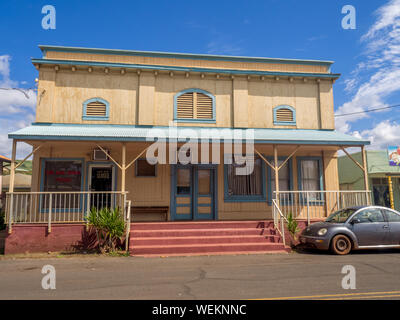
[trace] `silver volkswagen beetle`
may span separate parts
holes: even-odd
[[[340,210],[332,214],[323,222],[313,223],[303,230],[299,238],[300,243],[308,247],[324,250],[330,250],[335,254],[343,255],[347,254],[353,249],[392,248],[400,247],[400,213],[394,210],[385,207],[375,206],[361,206],[357,207],[351,207]]]

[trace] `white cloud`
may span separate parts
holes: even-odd
[[[11,156],[11,140],[8,139],[8,133],[27,126],[34,121],[34,115],[36,104],[36,92],[31,89],[19,88],[19,82],[15,81],[10,78],[10,63],[11,57],[8,55],[2,55],[0,58],[0,154],[7,156]],[[18,144],[17,157],[25,157],[30,151],[31,147],[25,144]]]
[[[381,122],[377,125],[374,128],[362,131],[360,134],[363,138],[369,139],[372,144],[366,148],[373,149],[386,149],[390,145],[399,145],[400,137],[400,124],[393,122],[388,121],[390,120],[386,120]]]
[[[366,60],[359,63],[354,71],[351,73],[352,77],[345,80],[346,87],[345,90],[349,92],[356,91],[351,100],[345,103],[338,108],[336,114],[341,114],[359,112],[376,107],[382,107],[387,106],[386,99],[392,94],[400,91],[400,0],[391,0],[385,5],[381,7],[375,12],[377,19],[365,35],[362,36],[361,41],[366,45],[366,49],[364,53]],[[336,118],[336,127],[338,131],[351,133],[351,123],[355,122],[363,118],[369,117],[372,114],[362,113],[355,115]]]
[[[230,41],[229,39],[225,39],[222,37],[218,37],[220,38],[210,41],[207,45],[207,53],[212,54],[220,54],[235,55],[239,55],[243,53],[243,49],[240,45],[239,42]]]

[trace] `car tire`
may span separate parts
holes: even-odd
[[[331,250],[334,254],[339,255],[344,255],[348,254],[351,250],[352,249],[352,245],[351,241],[347,236],[343,235],[337,235],[332,239],[331,246]]]

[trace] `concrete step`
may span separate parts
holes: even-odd
[[[131,256],[148,258],[155,257],[179,257],[186,256],[184,257],[193,256],[204,256],[225,255],[247,255],[252,254],[250,255],[257,254],[286,254],[290,252],[290,249],[286,248],[281,250],[261,251],[250,251],[252,252],[244,251],[222,252],[218,252],[190,253],[186,253],[164,254],[134,254]]]
[[[271,228],[266,229],[248,228],[214,228],[210,229],[163,229],[159,230],[155,229],[151,230],[139,230],[131,229],[130,238],[143,237],[174,237],[197,236],[225,236],[234,235],[238,236],[253,235],[277,235],[276,230]]]
[[[135,237],[131,238],[131,243],[132,247],[139,246],[147,246],[145,245],[153,246],[160,245],[158,246],[171,245],[179,245],[186,244],[184,245],[201,244],[208,244],[231,243],[267,243],[265,242],[274,243],[280,243],[281,238],[277,236],[273,235],[264,236],[256,235],[243,235],[239,236],[235,235],[229,236],[197,236],[175,237]]]
[[[131,230],[157,230],[180,229],[208,229],[231,228],[273,228],[273,221],[189,221],[187,222],[153,222],[131,223]]]
[[[233,254],[236,252],[249,252],[255,251],[257,252],[284,251],[286,247],[281,243],[271,243],[267,242],[263,243],[258,243],[251,242],[247,243],[230,243],[208,244],[195,244],[189,245],[185,244],[181,245],[165,245],[161,246],[157,245],[130,245],[130,255],[146,255],[153,254],[151,255],[188,254],[196,254],[200,253],[207,254],[215,252],[229,252]]]

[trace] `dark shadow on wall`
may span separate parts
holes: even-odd
[[[82,240],[78,241],[76,244],[71,246],[74,251],[98,252],[99,251],[98,247],[98,243],[95,229],[91,227],[87,230],[86,229],[86,228],[83,229],[82,234]]]

